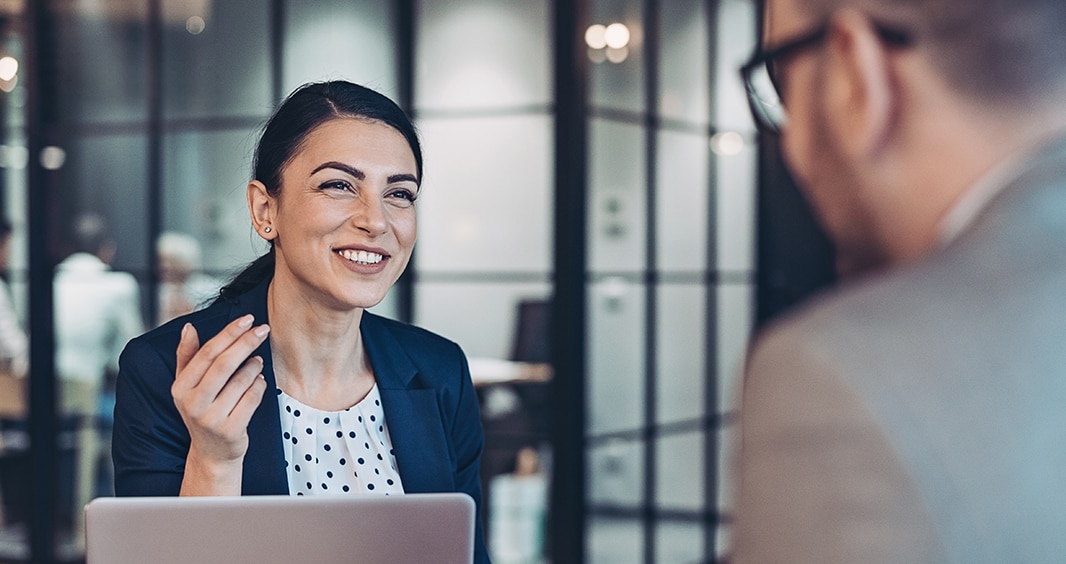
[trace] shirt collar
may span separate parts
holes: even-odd
[[[1029,162],[1048,144],[1047,139],[1041,142],[1030,144],[1010,154],[995,165],[967,189],[951,207],[940,222],[939,227],[940,236],[938,244],[940,248],[946,247],[976,221],[978,217],[996,197],[1016,180],[1027,170]]]

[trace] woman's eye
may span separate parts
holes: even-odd
[[[417,195],[409,190],[405,189],[398,189],[389,193],[389,197],[392,199],[398,200],[408,205],[413,203],[417,199]]]
[[[326,182],[320,185],[320,189],[332,189],[348,191],[352,191],[352,185],[348,182],[341,180],[335,180]]]

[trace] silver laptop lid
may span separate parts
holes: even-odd
[[[462,492],[389,496],[296,496],[95,498],[86,508],[87,564],[180,563],[290,562],[392,564],[433,562],[467,564],[473,560],[475,509],[473,500]]]

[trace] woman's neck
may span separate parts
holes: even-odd
[[[328,411],[335,411],[353,406],[368,393],[374,384],[374,376],[362,342],[362,336],[359,328],[363,310],[337,311],[322,307],[295,293],[288,294],[284,284],[271,282],[267,299],[268,316],[271,328],[270,342],[273,367],[278,387],[291,397],[309,406]]]

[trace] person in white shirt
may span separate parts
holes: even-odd
[[[159,235],[156,241],[156,251],[160,284],[158,297],[159,307],[157,325],[205,306],[218,296],[223,282],[203,273],[200,243],[191,235],[176,231],[167,231]]]
[[[27,367],[28,351],[28,341],[13,305],[9,287],[4,279],[0,278],[0,371],[16,377],[21,377],[25,375]],[[8,268],[12,230],[11,224],[6,220],[0,220],[0,272]]]
[[[75,220],[72,231],[74,251],[57,265],[54,284],[56,368],[60,393],[59,403],[61,413],[78,421],[78,455],[73,504],[74,518],[73,529],[79,542],[83,540],[82,508],[94,495],[98,463],[109,442],[108,437],[101,437],[96,428],[104,386],[109,374],[117,373],[118,357],[127,342],[144,330],[139,285],[131,273],[112,271],[109,265],[116,250],[115,242],[109,235],[103,218],[94,214],[85,214]]]

